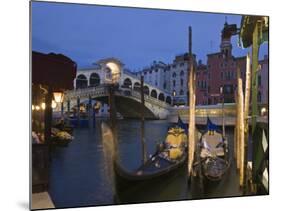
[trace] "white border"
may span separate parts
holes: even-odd
[[[0,59],[1,63],[1,99],[0,108],[1,118],[0,122],[1,140],[0,150],[1,170],[0,188],[1,194],[1,210],[17,210],[28,209],[29,180],[28,169],[28,162],[29,116],[28,112],[29,108],[29,4],[27,0],[2,1],[0,9],[1,31]],[[151,1],[143,0],[81,0],[72,0],[69,2],[89,3],[154,8],[219,12],[270,15],[270,115],[270,196],[203,200],[195,201],[161,203],[118,206],[110,206],[90,208],[79,208],[74,210],[88,210],[92,209],[101,210],[131,210],[132,208],[137,211],[147,209],[180,210],[229,210],[263,210],[273,208],[273,206],[278,206],[280,198],[280,155],[280,144],[281,140],[278,131],[280,123],[280,98],[278,93],[280,89],[280,74],[281,70],[278,62],[280,53],[279,47],[280,31],[280,8],[276,0],[268,0],[266,1],[256,0],[155,0]]]

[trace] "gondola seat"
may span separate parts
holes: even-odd
[[[178,148],[173,148],[169,149],[169,158],[175,160],[173,159],[177,159],[181,157],[183,153],[183,151]]]
[[[203,134],[202,140],[203,148],[201,151],[201,157],[204,158],[208,156],[224,156],[224,148],[219,145],[223,142],[222,137],[220,133],[215,132],[209,133],[209,132],[204,135]]]

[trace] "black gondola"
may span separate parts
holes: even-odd
[[[114,162],[115,180],[116,190],[119,194],[131,188],[135,189],[137,186],[142,187],[146,184],[151,184],[155,185],[157,182],[161,182],[165,178],[173,175],[181,171],[178,170],[186,165],[187,155],[186,147],[187,145],[187,137],[183,128],[177,126],[169,129],[167,135],[166,139],[163,143],[159,145],[154,155],[149,158],[146,162],[134,171],[128,171],[121,166],[117,161]]]
[[[213,124],[208,116],[205,131],[202,133],[199,144],[198,156],[201,167],[201,171],[205,179],[205,183],[210,184],[219,182],[223,177],[226,173],[229,168],[229,163],[227,153],[228,152],[226,143],[225,142],[225,138],[222,134],[220,130],[218,129],[217,125]]]

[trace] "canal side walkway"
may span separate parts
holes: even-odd
[[[55,208],[55,207],[51,198],[48,192],[42,192],[38,193],[33,193],[32,196],[32,202],[31,209],[44,209]]]

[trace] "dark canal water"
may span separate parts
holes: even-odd
[[[50,173],[50,183],[49,192],[56,207],[67,207],[114,204],[119,203],[114,193],[113,177],[107,169],[108,164],[106,161],[103,149],[101,133],[101,122],[97,121],[96,127],[92,129],[85,128],[83,129],[75,129],[74,133],[75,139],[67,147],[54,149],[52,153],[52,159]],[[240,194],[236,172],[234,164],[232,166],[226,178],[218,185],[210,191],[203,194],[198,192],[196,187],[188,187],[186,176],[184,172],[161,183],[154,187],[143,188],[129,194],[128,200],[121,203],[136,202],[143,202],[176,200],[200,198],[206,198],[230,196],[239,196]],[[142,148],[140,134],[140,121],[134,120],[118,120],[118,141],[119,155],[121,163],[124,167],[130,170],[136,169],[142,162]],[[166,134],[169,123],[161,120],[145,121],[145,137],[147,149],[147,155],[154,154],[156,143],[165,139]],[[233,143],[233,130],[228,128],[227,133],[229,141],[232,157]]]

